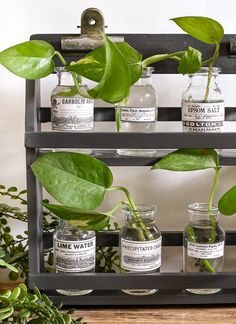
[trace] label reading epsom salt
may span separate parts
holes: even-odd
[[[224,101],[218,102],[201,103],[195,102],[190,102],[182,101],[182,123],[184,132],[223,132],[225,113],[225,108]]]
[[[121,107],[121,114],[120,118],[122,122],[155,122],[157,118],[156,115],[156,108],[135,108]]]
[[[157,269],[161,266],[161,244],[162,240],[161,237],[159,239],[151,241],[133,241],[121,239],[121,268],[132,271],[149,271]]]
[[[77,131],[89,130],[93,128],[94,110],[94,104],[93,100],[86,98],[81,98],[59,97],[53,97],[51,104],[51,115],[52,129],[60,131],[74,131],[79,130]]]
[[[66,272],[82,272],[92,270],[95,266],[95,250],[96,248],[95,237],[87,240],[75,241],[67,241],[56,239],[54,239],[54,250],[55,266],[56,270]]]
[[[187,254],[188,256],[200,259],[212,259],[222,257],[224,254],[224,242],[222,242],[211,244],[200,244],[196,243],[188,242],[187,247]]]

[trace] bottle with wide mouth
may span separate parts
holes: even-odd
[[[206,203],[195,203],[188,206],[189,222],[185,229],[183,238],[184,242],[183,254],[184,264],[184,272],[209,272],[211,273],[222,272],[224,260],[224,251],[225,235],[224,231],[220,226],[218,222],[219,213],[218,208],[214,206],[209,211],[209,205]],[[190,292],[197,294],[212,294],[221,291],[220,286],[215,288],[186,289]]]
[[[126,220],[125,225],[121,228],[120,235],[120,266],[121,272],[137,272],[142,273],[159,272],[161,265],[161,251],[162,239],[161,234],[156,225],[155,218],[157,207],[153,205],[143,205],[145,204],[136,205],[137,209],[135,210],[130,209],[129,205],[123,204],[123,210]],[[131,295],[150,295],[155,293],[158,289],[154,288],[152,289],[123,289],[122,291]]]
[[[223,132],[224,128],[225,112],[225,104],[221,89],[219,88],[218,81],[219,74],[221,70],[220,68],[214,67],[210,69],[207,67],[203,67],[196,73],[188,75],[188,85],[187,89],[182,96],[182,124],[184,132]]]
[[[152,85],[152,72],[154,71],[153,67],[146,67],[143,71],[141,78],[131,87],[129,96],[126,103],[122,103],[116,106],[116,128],[117,132],[148,133],[155,132],[156,123],[157,119],[157,96],[155,90]],[[128,156],[155,156],[156,153],[155,149],[141,149],[118,149],[117,152],[118,154]]]

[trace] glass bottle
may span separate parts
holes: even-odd
[[[51,96],[51,114],[52,130],[59,131],[87,131],[93,129],[94,111],[94,100],[82,97],[81,95],[77,93],[72,75],[70,72],[66,71],[64,67],[57,67],[55,70],[58,76],[58,84],[55,89],[53,89]],[[86,84],[82,83],[81,88],[84,92],[88,89]]]
[[[213,67],[210,73],[208,67],[202,67],[197,73],[188,75],[189,79],[189,83],[187,89],[182,96],[182,123],[184,132],[222,132],[224,128],[225,105],[221,90],[218,85],[218,76],[221,70],[217,67]]]
[[[154,89],[152,85],[152,72],[155,70],[151,67],[146,67],[143,71],[141,78],[131,87],[130,92],[128,99],[127,104],[121,105],[117,105],[116,110],[116,128],[117,132],[141,132],[146,133],[155,132],[156,123],[157,119],[157,97]],[[117,152],[118,154],[128,156],[155,156],[156,150],[152,149],[118,149]]]
[[[61,220],[55,232],[54,237],[54,264],[56,272],[74,273],[87,272],[95,272],[96,241],[95,231],[87,230],[81,230],[71,225],[67,221]],[[90,289],[83,290],[75,289],[58,289],[57,291],[62,294],[67,295],[84,295],[93,291]]]
[[[137,205],[137,211],[132,211],[128,205],[124,204],[123,206],[123,210],[126,220],[125,225],[121,228],[120,235],[120,268],[121,272],[137,272],[141,273],[154,272],[159,272],[161,264],[161,246],[162,238],[160,232],[156,226],[155,221],[156,206],[152,205]],[[150,295],[155,293],[158,289],[124,289],[123,292],[132,295]],[[140,223],[134,216],[134,214],[139,216],[146,229],[146,233]]]
[[[219,212],[217,207],[213,206],[210,212],[208,203],[195,203],[188,206],[189,222],[184,231],[184,247],[183,251],[184,267],[184,272],[220,272],[223,270],[224,254],[224,249],[225,235],[224,231],[220,226],[218,222]],[[214,289],[210,288],[202,289],[187,289],[187,291],[197,294],[211,294],[219,292],[221,289],[218,287]]]

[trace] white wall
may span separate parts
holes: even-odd
[[[159,0],[149,0],[145,1],[135,0],[126,1],[122,0],[116,1],[107,0],[81,1],[71,0],[67,1],[45,0],[38,1],[26,0],[5,1],[0,13],[0,29],[1,33],[0,50],[28,39],[31,34],[38,33],[77,33],[76,25],[80,24],[80,16],[83,10],[89,7],[96,7],[103,11],[108,33],[181,33],[180,29],[168,18],[186,15],[201,15],[209,16],[218,20],[223,24],[226,33],[236,33],[236,2],[232,0],[219,1],[215,0],[202,0],[194,1],[184,0],[164,2]],[[177,228],[181,230],[186,220],[185,206],[194,201],[207,201],[211,184],[213,180],[213,171],[204,171],[188,173],[159,172],[151,171],[147,168],[130,168],[122,167],[113,169],[116,184],[124,185],[128,187],[138,202],[147,203],[153,203],[159,205],[159,215],[158,220],[161,228]],[[0,183],[8,185],[16,185],[20,188],[25,188],[24,118],[24,111],[25,81],[11,74],[5,69],[0,66],[0,100],[1,104],[0,113],[0,171]],[[160,100],[160,106],[179,106],[179,100],[185,81],[182,76],[160,76],[154,81]],[[235,105],[236,97],[235,89],[236,78],[232,76],[222,76],[222,86],[225,96],[227,105]],[[235,167],[225,167],[221,173],[221,183],[218,188],[217,197],[225,190],[236,182]],[[49,94],[54,83],[51,77],[43,83],[45,91],[42,100],[44,105],[49,105]],[[227,228],[235,225],[236,218],[221,220]],[[105,207],[113,205],[114,200],[121,195],[113,193],[111,199],[105,203]]]

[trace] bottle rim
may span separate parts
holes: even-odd
[[[210,211],[209,208],[209,204],[207,203],[193,203],[189,205],[188,204],[187,210],[189,211],[201,213],[208,213]],[[218,207],[215,205],[213,205],[211,211],[216,212],[218,212]]]
[[[149,66],[144,68],[143,68],[141,77],[147,77],[151,76],[155,69],[153,68],[155,67]]]
[[[132,212],[147,213],[149,212],[156,213],[158,209],[156,205],[150,204],[136,204],[136,210],[132,210],[128,204],[127,203],[123,203],[122,206],[122,210],[126,212]]]
[[[201,67],[197,72],[188,74],[190,76],[194,76],[203,74],[204,75],[208,74],[209,72],[209,67]],[[210,74],[213,75],[217,75],[221,72],[221,68],[219,67],[212,67],[211,70]]]

